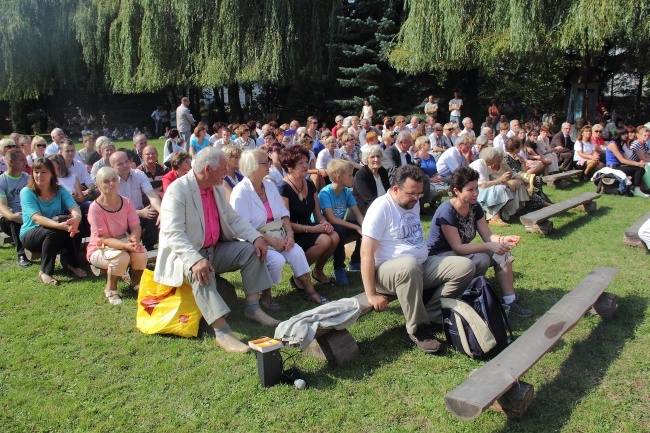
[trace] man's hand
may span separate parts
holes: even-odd
[[[199,282],[203,286],[207,285],[212,277],[214,273],[214,269],[211,264],[206,258],[200,260],[192,266],[191,271],[193,275],[194,280]]]
[[[151,220],[152,219],[158,216],[157,212],[153,206],[150,205],[146,207],[137,211],[139,217]]]
[[[384,311],[388,308],[388,303],[385,297],[381,295],[377,294],[368,297],[368,299],[369,303],[373,306],[374,310],[379,312]]]
[[[260,261],[265,261],[267,253],[267,247],[266,243],[263,238],[264,237],[259,236],[261,237],[256,238],[253,244],[255,248],[256,254]]]

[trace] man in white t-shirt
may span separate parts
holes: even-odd
[[[376,199],[371,205],[362,224],[361,275],[367,299],[376,311],[385,311],[389,302],[384,295],[392,295],[398,298],[406,320],[406,328],[410,338],[419,348],[427,353],[437,353],[441,345],[433,333],[442,331],[441,297],[459,298],[473,278],[475,267],[469,259],[456,256],[438,257],[429,255],[420,218],[419,198],[423,190],[425,176],[421,169],[412,165],[403,165],[396,170],[393,185],[386,194]],[[433,291],[426,305],[423,299],[423,291]]]
[[[461,111],[463,103],[462,99],[460,99],[458,92],[454,92],[454,97],[449,103],[450,118],[450,122],[454,121],[459,125],[461,121]]]
[[[510,129],[505,137],[509,138],[513,137],[517,135],[520,129],[520,124],[519,120],[515,119],[514,119],[510,121]]]
[[[459,136],[462,135],[468,134],[472,136],[472,137],[476,137],[475,133],[472,128],[473,128],[473,122],[471,118],[467,117],[462,120],[463,127],[464,126],[463,130],[459,133]]]

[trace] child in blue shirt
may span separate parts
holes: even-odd
[[[352,272],[360,272],[361,225],[363,221],[363,217],[350,190],[353,184],[353,165],[348,161],[340,159],[333,159],[327,166],[326,170],[331,183],[322,189],[318,195],[320,206],[324,216],[338,234],[340,239],[333,256],[334,260],[334,278],[338,284],[348,284],[345,266],[345,244],[344,239],[348,236],[356,236],[356,242],[355,249],[352,255],[348,270]],[[354,214],[356,221],[344,219],[348,209]]]

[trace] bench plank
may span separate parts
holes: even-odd
[[[584,171],[580,170],[571,170],[559,173],[551,175],[543,176],[541,180],[551,187],[558,188],[562,188],[566,185],[566,180],[577,175],[582,175]]]
[[[473,420],[511,388],[514,383],[524,374],[546,353],[556,344],[559,339],[577,323],[587,310],[593,306],[619,271],[615,268],[596,267],[572,291],[568,293],[523,334],[502,352],[489,362],[470,374],[469,378],[445,396],[445,403],[449,411],[461,420]]]
[[[552,224],[543,225],[548,219],[563,213],[571,209],[581,207],[580,209],[592,214],[596,209],[596,204],[591,201],[599,198],[601,194],[595,193],[584,193],[582,194],[529,213],[521,216],[520,220],[529,232],[540,232],[543,234],[548,234],[552,228]]]
[[[625,231],[623,239],[623,243],[626,245],[645,248],[645,245],[638,235],[639,228],[650,218],[650,212],[641,218],[637,221]]]

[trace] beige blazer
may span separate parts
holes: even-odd
[[[158,253],[154,273],[154,281],[170,286],[177,287],[181,285],[186,271],[203,258],[199,252],[203,245],[205,234],[205,221],[200,192],[195,174],[193,170],[170,184],[162,200],[160,229]],[[244,240],[253,243],[261,234],[235,212],[226,199],[225,191],[222,186],[214,186],[213,191],[217,205],[221,228],[219,242]]]

